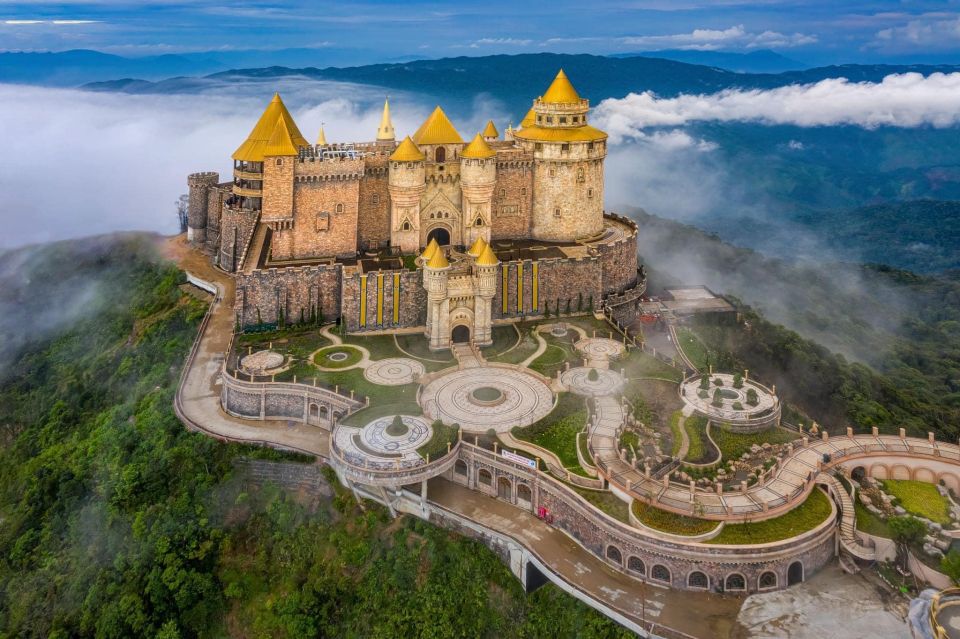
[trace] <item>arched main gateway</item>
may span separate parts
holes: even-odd
[[[454,343],[469,343],[470,339],[470,328],[464,325],[458,325],[453,328],[451,336],[451,341]]]
[[[441,246],[446,246],[450,244],[450,233],[446,228],[439,226],[429,232],[427,236],[427,241],[428,245],[431,240],[435,240]]]

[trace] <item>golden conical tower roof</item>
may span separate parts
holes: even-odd
[[[436,249],[426,264],[427,268],[434,269],[443,269],[448,267],[449,263],[443,251],[438,245]]]
[[[545,103],[578,103],[581,99],[579,95],[571,83],[562,69],[561,69],[547,90],[540,99]]]
[[[425,261],[429,261],[437,250],[439,249],[439,245],[434,237],[431,240],[425,248],[420,257],[424,259]]]
[[[498,138],[499,134],[492,120],[489,120],[482,134],[484,138]]]
[[[531,108],[520,122],[520,128],[525,128],[534,126],[536,121],[536,116],[535,112],[533,108]]]
[[[414,142],[418,145],[449,144],[454,144],[463,143],[463,140],[449,119],[438,105],[412,137]]]
[[[486,245],[483,251],[476,260],[475,264],[482,266],[493,266],[499,264],[499,261],[490,246]]]
[[[411,139],[408,135],[394,151],[389,158],[391,161],[406,162],[415,162],[425,160],[425,156]]]
[[[326,146],[328,143],[326,139],[324,129],[322,125],[321,125],[317,139],[316,145],[321,146]]]
[[[481,235],[479,236],[468,250],[467,253],[474,257],[478,257],[483,251],[487,244]]]
[[[471,159],[485,159],[496,156],[496,152],[491,148],[479,133],[478,133],[468,146],[461,152],[461,157]]]
[[[300,132],[295,122],[277,92],[245,141],[234,153],[232,157],[236,160],[254,162],[262,162],[265,156],[264,150],[270,141],[276,127],[278,118],[283,120],[289,137],[289,142],[295,149],[304,146],[309,146],[309,143]]]
[[[265,157],[274,156],[294,156],[298,155],[298,149],[294,144],[291,134],[283,117],[278,117],[275,126],[267,143],[263,148],[263,154]]]
[[[390,114],[389,101],[385,99],[380,125],[379,125],[376,139],[379,141],[390,141],[395,140],[395,133]]]

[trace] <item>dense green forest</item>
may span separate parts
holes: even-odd
[[[902,426],[919,435],[931,430],[951,440],[960,435],[960,280],[955,273],[922,275],[878,265],[793,263],[732,246],[699,230],[642,213],[635,214],[645,232],[640,237],[642,258],[655,267],[651,269],[650,292],[678,282],[705,283],[717,292],[732,295],[745,323],[744,327],[724,325],[707,318],[698,322],[699,333],[718,354],[716,364],[723,368],[746,367],[764,381],[777,384],[779,392],[829,428],[841,431],[847,424],[863,428],[875,425],[891,433]]]
[[[183,429],[171,407],[178,374],[205,308],[181,289],[182,273],[156,261],[150,239],[128,235],[121,239],[63,243],[0,257],[0,267],[19,271],[2,309],[19,296],[48,331],[21,343],[6,363],[0,390],[0,637],[151,637],[169,639],[180,637],[627,637],[626,631],[549,585],[528,596],[496,557],[481,545],[409,518],[393,521],[377,505],[358,505],[350,493],[336,492],[332,499],[306,501],[269,486],[258,488],[239,480],[233,462],[238,456],[282,457],[273,451],[223,444]],[[65,317],[43,316],[63,313],[61,278],[86,287],[85,309],[71,309]]]

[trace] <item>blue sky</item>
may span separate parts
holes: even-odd
[[[305,47],[328,51],[339,60],[363,62],[411,57],[440,57],[545,51],[607,53],[680,48],[747,52],[769,48],[806,62],[896,61],[960,62],[960,0],[865,0],[860,2],[755,0],[588,0],[444,2],[366,0],[359,2],[260,1],[163,0],[141,3],[121,0],[37,1],[0,1],[0,50],[56,50],[88,48],[126,55]]]

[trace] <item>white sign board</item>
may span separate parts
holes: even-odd
[[[536,470],[537,466],[536,460],[527,458],[507,450],[502,450],[502,456],[512,461],[528,466],[532,469]]]

